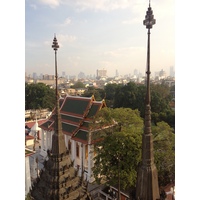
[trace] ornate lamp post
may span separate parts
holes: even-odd
[[[136,189],[136,199],[139,200],[155,200],[160,199],[158,181],[157,169],[154,163],[153,146],[153,138],[151,130],[151,116],[150,95],[150,42],[150,30],[155,23],[156,21],[154,18],[153,12],[150,6],[150,0],[148,9],[146,13],[145,19],[143,23],[146,27],[148,29],[147,54],[147,72],[146,70],[147,78],[147,83],[146,81],[147,86],[145,104],[145,114],[144,127],[144,131],[142,139],[142,162],[140,166],[139,167],[137,178]]]

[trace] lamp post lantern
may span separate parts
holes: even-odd
[[[139,200],[156,200],[160,199],[159,189],[158,182],[158,176],[156,167],[154,163],[153,146],[153,138],[151,128],[151,108],[150,104],[151,100],[150,95],[150,45],[150,29],[152,28],[156,21],[154,18],[153,12],[150,5],[150,0],[148,9],[146,13],[145,20],[143,21],[143,25],[145,25],[148,30],[147,35],[148,33],[147,46],[147,68],[146,75],[147,73],[146,88],[145,109],[144,130],[144,132],[142,138],[142,161],[139,167],[137,176],[136,189],[136,199]]]

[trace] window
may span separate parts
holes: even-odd
[[[88,145],[85,145],[85,159],[89,158],[88,157]]]
[[[71,141],[69,139],[68,144],[68,149],[70,153],[71,151]]]
[[[77,141],[76,144],[76,156],[79,157],[79,145]]]

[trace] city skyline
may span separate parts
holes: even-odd
[[[97,69],[106,69],[108,76],[115,76],[116,69],[120,75],[131,74],[136,69],[144,75],[146,68],[146,49],[147,39],[146,41],[147,32],[142,23],[144,19],[149,0],[124,1],[120,0],[110,1],[106,0],[100,1],[76,0],[72,1],[62,0],[25,0],[25,70],[27,74],[39,73],[46,74],[54,74],[54,65],[52,48],[50,47],[55,33],[60,47],[58,50],[58,73],[62,74],[63,70],[68,75],[76,75],[81,72],[90,75],[95,75]],[[153,76],[158,71],[162,69],[168,73],[171,66],[175,68],[174,35],[174,0],[162,0],[164,1],[153,0],[151,5],[156,23],[151,32],[151,71]]]
[[[64,71],[63,71],[60,73],[58,73],[58,77],[69,78],[70,80],[70,76],[72,79],[72,77],[78,79],[81,77],[79,76],[85,76],[83,77],[87,78],[91,77],[96,79],[97,77],[97,70],[95,74],[86,74],[83,72],[81,71],[77,73],[79,74],[73,74],[69,75]],[[134,69],[132,73],[126,74],[123,75],[123,76],[118,73],[118,70],[115,71],[115,75],[114,73],[113,76],[107,76],[107,69],[106,71],[105,69],[106,73],[105,77],[111,78],[118,77],[124,78],[125,77],[132,77],[134,76],[139,77],[143,77],[145,76],[145,72],[143,72],[143,73],[136,69]],[[150,74],[150,76],[156,78],[154,77],[161,76],[163,75],[159,75],[163,73],[164,73],[166,78],[169,77],[175,77],[175,70],[173,66],[166,71],[162,69],[160,69],[160,70]],[[34,72],[31,74],[27,74],[27,72],[25,72],[25,77],[27,77],[35,79],[43,79],[43,76],[51,76],[52,79],[54,79],[54,75],[53,74],[49,74],[45,73],[45,74],[39,72]],[[102,70],[101,68],[100,71]]]

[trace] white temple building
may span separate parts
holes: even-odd
[[[60,104],[60,110],[62,125],[62,130],[64,135],[66,147],[69,150],[71,158],[74,163],[74,168],[78,169],[79,177],[83,172],[85,180],[92,182],[94,181],[92,170],[93,165],[94,167],[93,158],[95,154],[94,149],[95,141],[92,136],[95,130],[90,130],[89,125],[91,123],[92,119],[97,113],[101,108],[106,106],[104,101],[95,101],[94,97],[66,96],[65,98],[61,98],[59,102]],[[54,109],[51,115],[45,122],[40,125],[36,124],[34,125],[32,133],[37,130],[37,133],[41,147],[40,154],[45,158],[47,155],[47,150],[51,151],[52,143],[52,136],[54,133],[54,121],[55,111]]]

